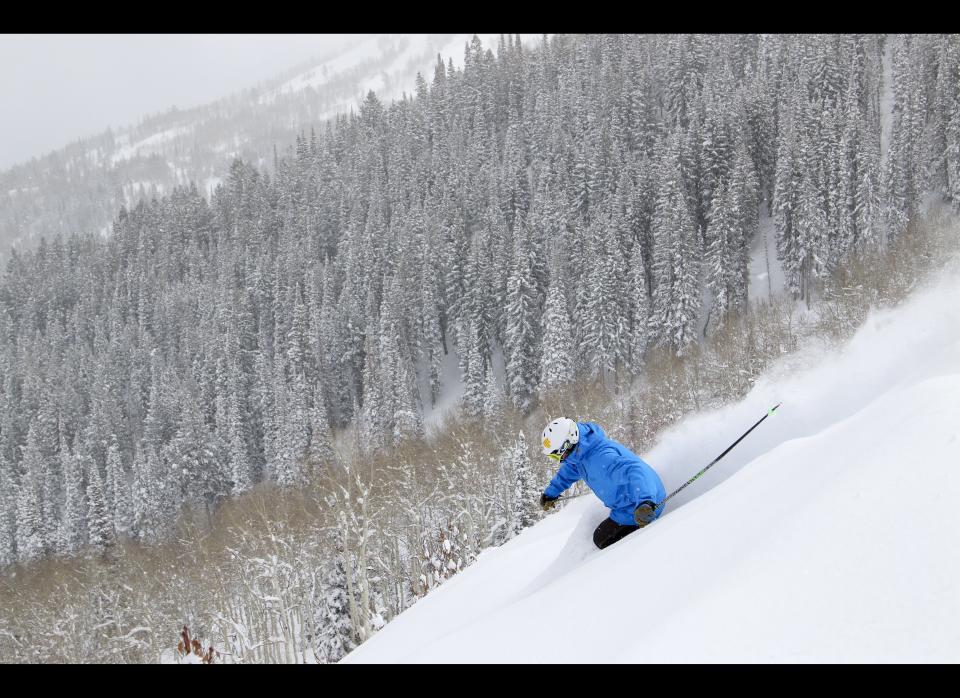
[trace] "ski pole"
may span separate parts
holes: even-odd
[[[710,463],[668,496],[655,507],[654,512],[659,511],[666,503],[666,502],[695,481],[728,453],[754,429],[776,410],[782,403],[778,403],[777,405],[769,409],[767,413]]]
[[[559,497],[555,500],[550,500],[556,502],[573,499],[585,496],[593,492],[584,492],[576,495],[568,495]]]

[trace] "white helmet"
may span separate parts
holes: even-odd
[[[543,431],[541,444],[545,455],[558,454],[577,444],[579,440],[579,430],[576,422],[568,418],[558,418],[549,423]]]

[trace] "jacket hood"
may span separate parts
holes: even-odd
[[[591,422],[577,422],[579,437],[577,448],[574,453],[581,455],[589,451],[597,444],[605,440],[606,436],[604,431],[598,424]]]

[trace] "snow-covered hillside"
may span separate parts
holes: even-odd
[[[383,103],[401,97],[402,93],[413,94],[417,71],[430,83],[439,53],[445,62],[451,59],[456,67],[463,68],[464,48],[472,39],[473,34],[449,34],[443,35],[413,34],[408,35],[374,35],[328,60],[311,67],[261,96],[260,101],[264,104],[275,100],[278,95],[294,93],[309,88],[320,90],[338,78],[351,73],[357,74],[352,93],[330,105],[320,118],[327,118],[356,107],[360,100],[372,89]],[[484,48],[496,52],[500,34],[476,34]],[[365,69],[371,57],[385,53],[391,56],[389,63],[378,70]],[[521,34],[521,41],[526,47],[536,44],[543,35]]]
[[[322,129],[325,120],[356,108],[372,89],[384,104],[414,91],[418,71],[431,83],[438,54],[462,68],[465,48],[474,34],[412,35],[376,34],[340,51],[294,67],[274,79],[204,105],[168,111],[143,118],[140,123],[80,140],[37,159],[0,171],[0,263],[10,245],[27,246],[40,237],[76,232],[108,234],[120,206],[133,206],[139,199],[165,196],[175,187],[193,183],[208,197],[224,179],[234,159],[239,157],[260,169],[273,161],[274,152],[285,153],[299,134]],[[484,48],[497,51],[500,34],[477,34]],[[537,45],[544,35],[521,35],[521,40],[529,49]]]
[[[320,92],[339,82],[350,85],[349,90],[333,91],[318,111],[311,115],[314,119],[327,119],[356,108],[371,89],[384,104],[414,91],[416,73],[421,72],[427,81],[431,81],[438,54],[442,56],[445,63],[451,58],[456,67],[463,67],[465,45],[472,41],[473,34],[430,35],[426,34],[400,35],[383,35],[377,34],[310,66],[274,87],[262,90],[256,104],[266,105],[275,103],[280,96],[289,97],[308,89]],[[119,147],[110,156],[112,162],[153,155],[170,156],[170,142],[176,139],[187,140],[205,123],[200,119],[172,128],[168,128],[131,140],[130,131],[123,131],[117,137]],[[242,152],[245,141],[241,134],[225,132],[220,150],[232,156]],[[477,34],[485,49],[496,51],[500,34]],[[527,46],[533,46],[543,35],[521,34],[521,41]]]
[[[955,662],[960,660],[960,445],[960,272],[956,268],[897,308],[876,313],[842,350],[811,347],[778,363],[740,404],[688,419],[669,432],[645,458],[663,475],[668,492],[680,485],[776,403],[784,405],[706,475],[673,500],[660,521],[601,552],[592,547],[591,532],[608,512],[593,495],[576,500],[504,545],[484,552],[474,564],[388,624],[383,630],[343,660],[349,662],[444,661],[469,662]]]

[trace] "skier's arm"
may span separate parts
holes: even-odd
[[[548,486],[545,488],[544,493],[549,497],[558,497],[567,489],[581,478],[575,467],[568,462],[563,462],[560,467],[557,473]]]

